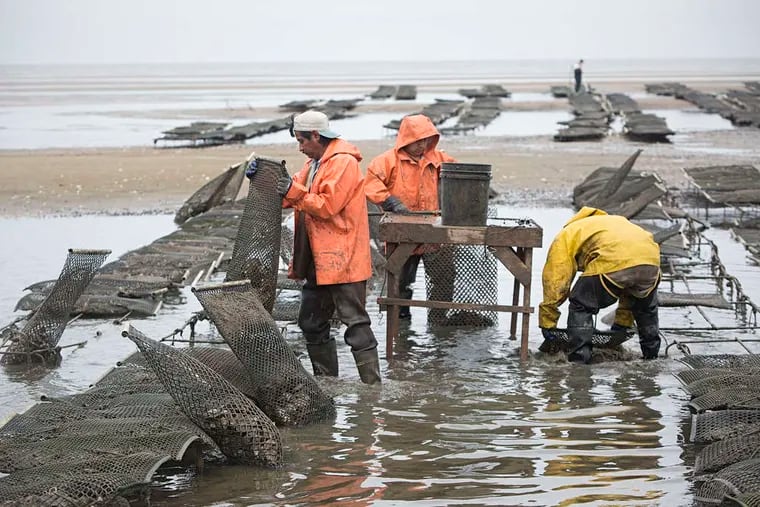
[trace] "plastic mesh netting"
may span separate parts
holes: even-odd
[[[692,419],[691,434],[690,441],[697,443],[706,443],[746,434],[752,433],[760,429],[760,410],[719,410],[721,411],[710,412],[694,415]]]
[[[760,492],[754,493],[727,496],[725,497],[722,505],[725,505],[727,507],[760,507]]]
[[[230,167],[224,172],[205,184],[199,189],[189,198],[185,202],[175,214],[175,223],[181,224],[191,217],[195,216],[223,203],[230,202],[236,198],[241,186],[245,171],[244,164],[237,164]]]
[[[760,375],[748,375],[728,373],[730,374],[715,375],[695,381],[687,385],[683,386],[683,389],[694,397],[702,396],[726,388],[752,388],[760,385]]]
[[[592,336],[592,343],[593,347],[602,348],[615,348],[634,336],[633,333],[605,331],[595,329]],[[569,346],[570,338],[566,329],[561,328],[557,328],[553,331],[555,336],[559,341],[559,345],[562,350],[567,352]]]
[[[717,471],[731,464],[754,458],[760,458],[760,427],[753,433],[730,438],[713,443],[704,447],[696,457],[694,473],[698,475]]]
[[[695,398],[688,403],[689,407],[698,412],[709,410],[730,409],[756,409],[760,410],[760,386],[756,386],[751,388],[736,386],[716,390]]]
[[[333,418],[336,414],[333,400],[319,386],[313,377],[305,370],[300,361],[281,335],[273,318],[267,313],[250,284],[237,282],[221,284],[194,289],[194,293],[225,340],[247,371],[256,390],[254,398],[263,411],[279,425],[288,426],[298,426]]]
[[[260,157],[255,157],[247,163],[249,173],[253,171],[253,175],[250,179],[249,191],[244,212],[241,218],[231,260],[227,269],[225,281],[250,280],[264,307],[270,314],[274,306],[282,231],[282,199],[276,190],[277,181],[283,173],[287,174],[284,161]]]
[[[698,487],[695,498],[699,503],[720,505],[726,495],[735,497],[744,493],[755,493],[760,492],[760,459],[751,459],[728,466],[701,483]]]
[[[225,455],[233,462],[271,467],[282,466],[282,444],[278,428],[252,401],[220,375],[199,361],[173,348],[150,339],[131,326],[125,335],[136,344],[153,370],[184,413],[213,439]]]
[[[145,452],[125,456],[90,459],[80,462],[56,463],[19,471],[0,479],[0,502],[14,502],[14,505],[70,506],[107,505],[109,501],[125,490],[143,484],[148,485],[156,469],[171,457],[165,454]]]
[[[207,347],[191,347],[193,348],[183,349],[185,353],[201,362],[218,373],[242,392],[254,400],[257,390],[245,368],[232,351],[227,349]]]
[[[119,455],[125,456],[133,453],[138,449],[167,455],[180,462],[190,444],[201,439],[196,432],[177,430],[134,436],[112,435],[97,435],[65,436],[43,440],[33,441],[29,438],[11,439],[0,441],[0,472],[6,473],[56,463],[82,461],[99,457]]]
[[[78,250],[70,249],[63,268],[56,283],[38,309],[28,320],[23,329],[16,333],[6,352],[0,359],[0,364],[18,364],[31,361],[57,362],[58,354],[53,350],[57,345],[70,318],[71,312],[77,300],[82,294],[106,258],[110,254],[110,250]]]
[[[441,245],[436,251],[423,254],[426,284],[427,300],[487,305],[496,305],[498,298],[497,275],[497,262],[495,257],[486,247],[478,245]],[[497,316],[495,311],[447,309],[430,308],[428,312],[428,323],[443,326],[464,326],[483,327],[492,326],[497,323]]]
[[[699,380],[717,376],[730,375],[760,375],[760,368],[747,367],[741,368],[711,368],[686,369],[676,373],[675,375],[682,384],[688,385]]]
[[[760,367],[760,356],[752,354],[741,354],[697,355],[686,355],[679,360],[692,368],[725,368]]]

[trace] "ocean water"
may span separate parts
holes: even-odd
[[[155,478],[152,505],[276,505],[333,504],[438,506],[443,505],[692,505],[694,446],[686,442],[691,422],[686,397],[672,374],[684,366],[674,360],[615,362],[586,366],[552,363],[537,357],[524,364],[516,358],[516,344],[507,337],[506,315],[500,315],[500,326],[481,330],[461,329],[444,332],[428,328],[422,309],[413,309],[413,320],[395,345],[395,362],[380,361],[385,383],[380,390],[361,386],[350,352],[337,331],[341,377],[323,380],[323,387],[334,396],[339,415],[332,423],[282,431],[287,453],[284,470],[267,471],[249,467],[208,467],[202,474],[187,470],[162,472]],[[41,67],[0,67],[0,149],[149,145],[161,130],[197,119],[197,111],[266,108],[303,98],[352,98],[373,91],[378,84],[419,84],[421,101],[456,97],[455,88],[489,83],[566,82],[570,62],[489,62],[437,64],[423,64],[136,66]],[[0,219],[0,234],[7,240],[0,252],[0,327],[20,315],[12,309],[28,284],[58,276],[67,248],[112,248],[110,260],[175,229],[171,215],[56,217],[40,219]],[[52,369],[0,369],[0,421],[36,402],[40,395],[61,395],[80,392],[135,349],[111,320],[79,320],[68,326],[60,344],[88,341],[83,348],[65,349],[62,366]],[[735,80],[760,76],[760,61],[655,62],[589,62],[588,71],[595,83],[640,79],[687,81],[707,77]],[[554,134],[564,111],[510,111],[474,135],[537,136]],[[504,216],[533,218],[544,230],[544,248],[534,250],[532,305],[541,300],[541,269],[550,240],[572,212],[569,208],[509,208],[499,211]],[[760,272],[726,231],[714,230],[709,236],[718,242],[729,273],[739,276],[752,301],[760,301]],[[185,305],[167,306],[156,317],[132,321],[137,328],[154,338],[166,336],[200,307],[188,290]],[[334,126],[364,140],[388,134],[381,126],[397,114],[377,112],[338,122]],[[687,131],[730,129],[720,118],[690,111],[657,110],[674,127]],[[661,311],[662,327],[704,326],[699,313],[690,309]],[[372,293],[367,303],[383,357],[385,344],[385,320]],[[285,337],[308,368],[301,334],[290,324]],[[510,101],[542,103],[554,100],[545,92],[516,92]],[[529,347],[535,351],[542,339],[533,314]],[[710,314],[718,325],[733,322],[733,311]],[[284,132],[250,142],[293,142]],[[709,344],[700,351],[742,353],[736,344],[724,350]],[[220,115],[218,121],[246,122]],[[678,331],[670,338],[689,338]]]
[[[549,84],[569,84],[571,62],[551,60],[525,60],[521,61],[334,63],[262,63],[220,64],[0,66],[0,149],[24,149],[80,147],[147,146],[165,130],[197,120],[226,122],[236,125],[284,116],[278,113],[271,117],[272,108],[292,100],[363,98],[381,84],[413,84],[418,86],[417,106],[438,99],[462,98],[457,92],[458,88],[498,82],[508,88],[537,82],[539,91],[518,93],[506,100],[545,102],[554,100],[549,93]],[[598,89],[608,82],[658,81],[712,79],[739,81],[760,77],[760,59],[717,60],[606,60],[586,62],[585,79]],[[505,118],[479,131],[475,135],[502,136],[552,135],[557,129],[556,122],[568,118],[568,112],[536,111]],[[372,139],[391,134],[381,126],[403,114],[377,113],[340,121],[335,125],[350,133],[353,140]],[[284,142],[287,136],[274,134],[250,140],[251,144]],[[641,86],[632,85],[633,97],[644,98]],[[704,127],[699,117],[694,115],[700,129]],[[400,105],[390,100],[383,103],[393,106]]]

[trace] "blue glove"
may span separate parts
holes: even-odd
[[[257,170],[257,161],[254,157],[248,164],[246,168],[245,175],[246,177],[250,179],[256,174]]]
[[[285,196],[288,192],[292,184],[292,179],[289,175],[283,174],[278,180],[276,186],[276,190],[280,196]]]
[[[627,326],[625,326],[615,323],[614,322],[610,329],[610,331],[616,333],[627,333],[631,332],[631,328]]]
[[[560,342],[555,333],[555,328],[541,328],[542,334],[544,338],[544,342],[539,346],[539,351],[550,354],[554,354],[559,352],[560,348],[559,342]]]

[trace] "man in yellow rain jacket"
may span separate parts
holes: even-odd
[[[632,223],[622,216],[610,215],[599,209],[584,207],[558,233],[549,249],[543,272],[543,301],[539,307],[539,322],[545,341],[541,348],[551,348],[560,314],[558,308],[569,296],[569,312],[567,322],[569,345],[568,360],[586,363],[590,360],[594,327],[593,318],[601,308],[608,307],[619,299],[613,329],[620,330],[631,328],[635,320],[644,359],[656,359],[660,348],[657,289],[660,277],[660,250],[651,233]],[[582,274],[571,289],[572,283],[578,271]]]
[[[315,374],[338,376],[338,360],[335,340],[330,336],[330,320],[334,312],[347,327],[344,336],[345,341],[351,348],[363,383],[372,384],[381,382],[376,339],[370,326],[371,321],[366,309],[366,282],[372,273],[367,206],[360,166],[361,154],[355,146],[338,138],[339,134],[330,130],[327,115],[317,111],[307,111],[294,117],[292,130],[301,152],[309,158],[299,172],[292,177],[284,174],[277,183],[277,190],[283,197],[283,207],[293,207],[295,211],[294,251],[288,274],[293,279],[305,279],[298,320],[307,342],[307,349]]]
[[[370,162],[365,179],[365,191],[368,199],[374,203],[380,205],[385,212],[406,213],[410,211],[434,211],[440,209],[438,189],[442,162],[455,162],[454,158],[437,149],[440,134],[430,119],[422,114],[408,116],[402,119],[394,147],[379,155]],[[420,260],[425,250],[424,246],[417,249],[409,258],[403,267],[399,281],[399,293],[401,298],[411,299],[413,292],[412,287]],[[399,318],[409,319],[411,315],[408,307],[400,307]]]

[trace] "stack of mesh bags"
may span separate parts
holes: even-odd
[[[695,498],[700,505],[760,505],[760,357],[753,354],[723,355],[688,355],[680,360],[691,368],[675,374],[684,389],[692,398],[688,405],[695,413],[692,417],[690,440],[700,446],[696,457],[694,471],[697,486]]]

